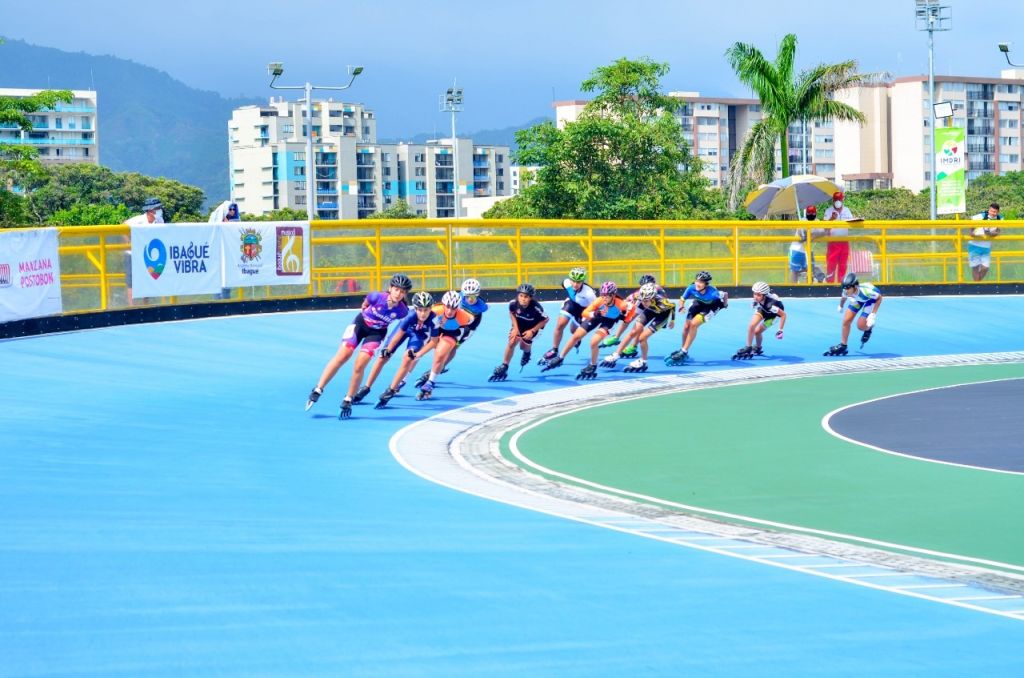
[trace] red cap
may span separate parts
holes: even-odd
[[[840,200],[840,201],[844,200],[844,194],[842,191],[838,191],[833,194],[833,200]]]
[[[805,213],[809,215],[816,215],[817,212],[816,207],[817,206],[811,205],[806,208]]]

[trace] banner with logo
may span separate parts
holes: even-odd
[[[956,127],[935,128],[936,182],[936,214],[953,214],[966,212],[965,155],[965,129]]]
[[[39,229],[0,229],[0,322],[58,314],[62,312],[61,288],[57,230],[52,228]]]
[[[222,249],[219,225],[201,224],[161,224],[154,226],[131,226],[132,276],[133,296],[137,298],[208,294],[219,293],[222,288]]]
[[[224,287],[241,287],[259,285],[308,285],[310,280],[310,243],[308,222],[231,222],[219,224],[225,261],[224,270]]]

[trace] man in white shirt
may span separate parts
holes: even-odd
[[[141,214],[129,219],[124,223],[129,226],[142,226],[157,223],[164,223],[162,204],[158,198],[152,197],[146,199],[143,205]],[[132,263],[131,248],[124,252],[124,266],[126,290],[126,301],[129,306],[133,305],[132,290]],[[128,241],[130,242],[130,235]]]
[[[974,281],[980,281],[984,279],[990,267],[992,243],[990,239],[999,235],[1000,229],[994,225],[990,227],[975,227],[971,232],[973,239],[968,242],[968,257]],[[1002,220],[998,203],[993,202],[986,211],[973,216],[972,220]]]
[[[841,281],[846,275],[849,260],[850,248],[848,241],[834,241],[827,244],[826,259],[827,281],[833,283]],[[823,221],[849,221],[853,219],[851,211],[844,204],[844,192],[838,191],[833,194],[833,204],[826,209],[823,216]],[[846,226],[826,228],[826,236],[837,237],[848,236],[849,231]]]

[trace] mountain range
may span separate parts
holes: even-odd
[[[97,91],[97,121],[100,163],[116,171],[130,171],[173,179],[202,188],[210,205],[226,198],[228,193],[228,151],[227,124],[235,107],[264,103],[263,99],[255,97],[226,98],[217,93],[193,88],[157,69],[113,56],[100,56],[32,45],[16,39],[6,39],[0,47],[0,87],[39,89],[88,89]],[[538,118],[518,126],[460,134],[472,137],[476,143],[515,147],[514,132],[547,119]],[[435,133],[419,133],[401,140],[417,143],[436,137]]]

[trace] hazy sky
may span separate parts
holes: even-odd
[[[362,64],[366,69],[344,99],[363,102],[377,112],[380,136],[393,137],[446,129],[449,119],[438,112],[437,96],[456,77],[465,90],[466,110],[460,117],[460,132],[514,125],[551,113],[551,100],[578,98],[578,85],[595,68],[619,57],[648,57],[672,66],[664,83],[667,90],[697,90],[707,95],[747,96],[721,55],[735,41],[752,42],[773,59],[779,39],[789,31],[799,36],[798,68],[850,58],[858,59],[862,70],[907,75],[927,72],[926,34],[915,31],[912,0],[866,0],[829,3],[789,0],[709,0],[693,1],[613,0],[520,0],[345,2],[318,0],[189,0],[126,3],[122,0],[49,0],[44,15],[19,0],[0,0],[0,34],[59,49],[117,56],[161,69],[192,86],[231,95],[269,97],[265,64],[276,59],[285,62],[284,83],[344,84],[346,64]],[[1019,0],[952,0],[953,31],[936,35],[936,73],[997,77],[1006,64],[995,43],[1019,41],[1012,55],[1024,63],[1024,3]]]

